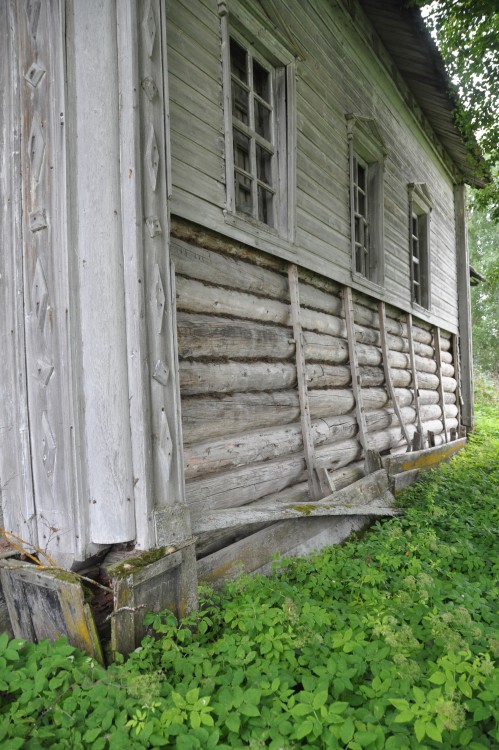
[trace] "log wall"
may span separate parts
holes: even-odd
[[[216,241],[203,232],[191,229],[188,238],[182,224],[174,222],[171,250],[175,267],[179,366],[187,501],[194,520],[215,510],[284,502],[302,502],[310,498],[310,468],[304,447],[302,416],[303,396],[299,392],[287,262],[253,251]],[[419,424],[424,435],[430,430],[436,445],[444,441],[443,396],[447,432],[458,427],[451,336],[440,331],[440,368],[435,355],[435,332],[426,322],[408,320],[406,314],[391,307],[384,314],[386,347],[382,346],[378,302],[356,291],[352,297],[355,370],[350,354],[345,309],[346,292],[341,285],[298,268],[299,316],[302,340],[313,458],[316,469],[326,469],[337,490],[363,476],[364,447],[387,453],[403,452],[410,448]],[[230,545],[237,559],[241,545],[255,553],[245,565],[250,569],[263,568],[276,550],[273,546],[251,547],[251,541],[272,539],[278,526],[279,550],[284,553],[334,542],[338,534],[358,526],[358,519],[309,519],[305,525],[288,520],[269,527],[240,528],[201,535],[197,548],[207,577],[217,577],[222,558],[231,559]],[[395,409],[386,384],[383,350],[397,405]],[[413,371],[408,329],[412,330]],[[414,399],[414,376],[420,397]],[[353,388],[352,373],[359,387]]]

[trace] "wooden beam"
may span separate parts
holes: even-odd
[[[255,523],[268,523],[287,519],[306,518],[321,516],[338,516],[355,515],[388,516],[399,515],[402,511],[393,507],[394,499],[389,489],[388,475],[385,469],[381,469],[355,482],[344,489],[334,492],[317,502],[301,504],[285,503],[268,507],[262,503],[238,508],[228,508],[192,518],[194,534]]]
[[[445,411],[445,396],[443,384],[442,369],[441,344],[440,337],[440,328],[437,326],[434,327],[434,347],[437,366],[437,375],[439,379],[438,393],[442,412],[442,419],[445,442],[448,442],[448,434]]]
[[[434,468],[442,461],[450,459],[455,453],[464,448],[467,442],[467,438],[462,438],[451,443],[447,443],[439,446],[408,454],[402,454],[386,457],[383,461],[384,466],[390,475],[398,474],[407,471],[415,469],[427,469]]]
[[[459,336],[455,334],[452,337],[452,348],[454,360],[454,364],[456,385],[456,404],[458,411],[457,417],[458,425],[458,435],[460,434],[461,422],[461,413],[463,402],[462,403],[461,384],[461,366],[459,346]]]
[[[416,364],[413,333],[412,318],[412,313],[407,313],[407,332],[410,358],[412,378],[412,382],[414,394],[414,406],[416,413],[416,420],[418,431],[420,437],[419,439],[422,444],[419,448],[424,448],[425,440],[422,424],[420,408],[419,397],[418,374]],[[415,445],[412,449],[417,449]]]
[[[404,422],[403,418],[395,393],[392,380],[389,358],[389,353],[386,334],[386,322],[385,303],[381,300],[378,305],[379,324],[380,328],[381,346],[383,358],[383,364],[385,376],[385,384],[395,412],[400,424],[401,430],[409,451],[411,442],[410,437]]]
[[[369,449],[365,413],[362,401],[362,392],[356,344],[352,291],[350,287],[344,286],[343,293],[344,307],[347,331],[347,335],[353,394],[354,396],[356,413],[359,430],[359,439],[364,451]]]
[[[466,220],[466,186],[457,184],[454,189],[455,220],[456,228],[457,289],[461,364],[461,392],[463,400],[462,413],[462,423],[471,430],[474,428],[473,379],[472,334],[469,274],[469,263]]]
[[[297,374],[298,390],[300,404],[301,422],[304,449],[308,475],[309,490],[312,498],[317,501],[322,495],[321,486],[318,478],[314,443],[312,436],[310,412],[306,375],[306,369],[300,313],[299,288],[297,265],[289,264],[288,273],[291,309],[291,314],[295,344],[295,350]]]

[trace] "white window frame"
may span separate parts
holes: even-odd
[[[429,311],[431,307],[431,259],[430,232],[431,212],[433,207],[429,191],[425,183],[408,183],[409,209],[408,215],[409,221],[409,251],[411,298],[412,305],[416,310]]]
[[[349,156],[350,186],[350,211],[352,276],[355,281],[375,291],[382,291],[384,286],[384,163],[387,153],[383,137],[374,119],[349,113],[346,115]],[[364,172],[365,182],[364,188],[365,200],[364,209],[359,211],[359,189],[357,177],[359,165]]]
[[[254,234],[272,235],[293,242],[295,235],[295,156],[296,152],[295,117],[295,57],[248,9],[243,7],[238,0],[228,3],[219,2],[219,13],[221,20],[224,110],[226,194],[225,222],[231,225]],[[230,41],[231,37],[241,46],[262,66],[271,71],[272,102],[272,186],[274,192],[272,224],[258,220],[256,196],[258,180],[254,150],[259,140],[251,121],[247,129],[232,116],[232,77],[230,59]],[[251,138],[251,171],[253,203],[252,215],[236,209],[235,174],[243,171],[234,163],[234,128]],[[267,149],[269,144],[262,143]]]

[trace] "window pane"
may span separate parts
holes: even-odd
[[[235,188],[236,210],[244,213],[250,215],[253,213],[253,208],[251,188],[251,179],[235,171]]]
[[[267,102],[270,102],[270,73],[255,60],[253,60],[253,88],[258,95]]]
[[[267,107],[257,100],[254,100],[255,110],[255,129],[257,133],[270,142],[272,141],[271,132],[271,112]]]
[[[366,215],[366,197],[365,195],[361,190],[357,191],[357,200],[358,204],[357,209],[358,213],[362,215],[364,218]]]
[[[250,160],[250,139],[246,136],[234,128],[233,133],[234,159],[234,166],[251,173]]]
[[[257,170],[257,175],[258,179],[270,186],[272,183],[272,154],[257,144],[256,148]]]
[[[365,194],[366,188],[366,169],[356,161],[357,167],[357,184],[360,190],[362,190]]]
[[[241,81],[247,84],[247,66],[246,61],[247,55],[245,49],[238,44],[232,37],[230,40],[230,51],[231,73]]]
[[[247,125],[249,123],[248,106],[248,100],[249,96],[248,92],[234,81],[232,81],[232,116]]]
[[[270,226],[274,226],[273,215],[273,194],[260,185],[258,187],[258,216],[259,220]]]

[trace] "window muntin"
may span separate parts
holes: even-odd
[[[273,228],[276,223],[276,208],[277,178],[275,137],[274,72],[273,67],[261,58],[257,59],[253,51],[231,35],[230,46],[231,99],[235,210]]]
[[[350,181],[350,206],[352,273],[354,280],[373,288],[381,287],[384,283],[384,252],[383,219],[384,200],[383,196],[385,145],[376,122],[370,118],[347,113],[347,132],[349,147]]]
[[[430,223],[431,201],[427,186],[422,183],[412,183],[408,185],[409,191],[409,246],[411,293],[411,299],[414,304],[425,309],[430,309]]]

